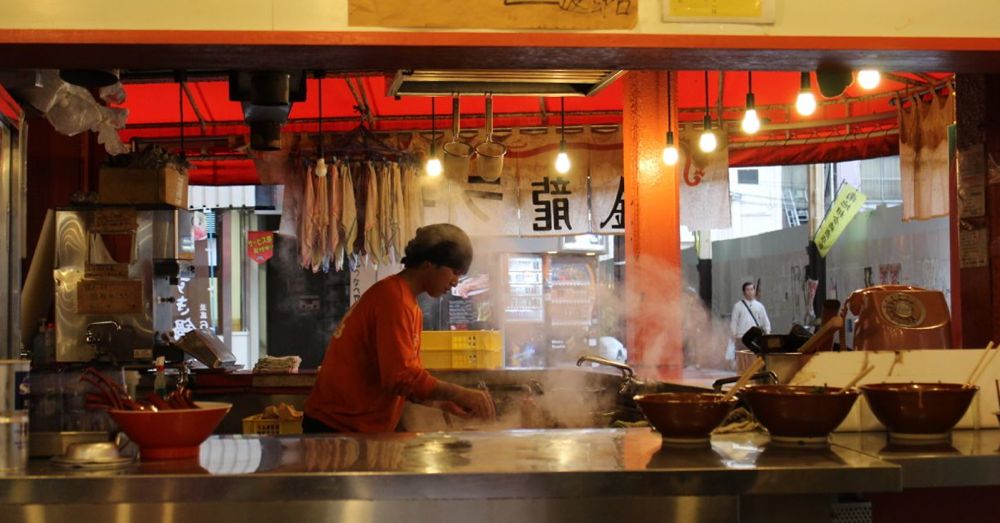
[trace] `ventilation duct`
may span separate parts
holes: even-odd
[[[229,80],[229,100],[241,102],[244,118],[250,129],[250,145],[252,150],[279,150],[281,146],[281,127],[287,121],[293,103],[304,101],[306,94],[305,72],[261,71],[263,72],[231,72]]]
[[[454,94],[532,96],[592,96],[620,76],[624,71],[608,70],[401,70],[390,79],[389,96],[449,96]]]

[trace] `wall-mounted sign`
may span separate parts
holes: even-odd
[[[76,289],[77,299],[76,314],[139,314],[143,312],[142,293],[142,282],[138,280],[85,280],[79,282]]]
[[[502,0],[471,2],[464,0],[424,0],[417,6],[414,2],[406,0],[348,0],[348,25],[354,27],[360,26],[446,28],[529,29],[631,29],[636,25],[639,0],[599,0],[577,1],[555,0]]]
[[[272,231],[248,231],[247,254],[255,263],[262,264],[268,260],[273,256],[274,248],[274,236]]]
[[[821,256],[825,257],[847,226],[860,210],[866,200],[866,196],[849,184],[843,184],[829,211],[822,221],[815,237],[815,242]]]
[[[663,0],[662,17],[663,22],[696,22],[760,24],[773,24],[775,20],[775,0]]]
[[[106,209],[99,209],[94,212],[94,222],[90,228],[90,232],[95,233],[127,233],[136,231],[138,227],[137,216],[137,211],[133,208],[108,208]]]

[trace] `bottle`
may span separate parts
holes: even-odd
[[[134,399],[137,398],[137,390],[140,380],[140,375],[138,371],[132,370],[126,370],[124,373],[124,378],[129,396]]]
[[[165,361],[163,356],[157,357],[155,362],[156,374],[154,382],[154,391],[158,396],[166,398],[167,394],[167,383],[165,373]]]

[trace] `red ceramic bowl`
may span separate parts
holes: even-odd
[[[887,429],[890,435],[946,435],[959,421],[964,415],[979,387],[950,383],[882,383],[863,385],[861,388],[874,415]]]
[[[142,460],[185,459],[198,457],[199,447],[215,429],[232,406],[230,403],[212,402],[195,402],[202,408],[196,409],[163,410],[158,412],[143,411],[110,410],[109,414],[127,436],[139,446]]]
[[[744,393],[756,418],[769,432],[775,441],[786,441],[800,443],[826,443],[830,433],[840,425],[849,413],[859,394],[857,390],[853,389],[840,393],[838,388],[812,386],[762,385],[748,388]]]
[[[636,396],[634,399],[649,422],[662,436],[665,441],[688,442],[694,443],[707,441],[711,433],[724,419],[737,402],[735,398],[725,402],[721,401],[724,395],[712,393],[656,393]]]

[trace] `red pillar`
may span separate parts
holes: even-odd
[[[630,363],[638,369],[641,375],[669,378],[678,377],[683,369],[683,354],[681,328],[682,311],[679,302],[681,287],[679,202],[680,188],[676,167],[668,167],[662,161],[668,110],[677,136],[676,72],[632,71],[624,77],[623,132],[626,220],[625,236],[626,248],[625,260],[627,335]],[[668,74],[672,76],[672,91],[670,108],[666,90]]]

